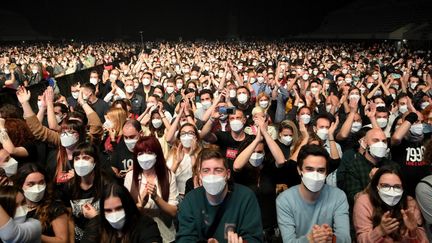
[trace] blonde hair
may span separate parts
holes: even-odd
[[[115,126],[113,127],[119,136],[122,135],[122,130],[123,126],[127,119],[127,113],[121,108],[111,107],[108,111],[106,115],[113,124]]]
[[[260,99],[264,97],[266,97],[269,102],[269,104],[265,110],[267,110],[270,106],[270,101],[271,103],[270,97],[267,93],[263,92],[259,93],[256,97],[256,102],[255,106],[258,107],[260,107],[259,104]]]

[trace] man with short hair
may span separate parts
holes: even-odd
[[[71,92],[71,96],[67,98],[67,102],[69,106],[70,107],[75,108],[78,103],[78,99],[80,88],[80,83],[78,82],[74,83],[73,83],[70,88]]]
[[[301,176],[302,181],[301,184],[290,188],[279,195],[276,201],[278,222],[279,227],[284,242],[336,242],[351,242],[349,230],[348,201],[344,193],[340,189],[325,184],[325,180],[328,170],[330,157],[326,150],[321,146],[315,145],[305,145],[300,150],[297,161],[298,167],[298,172]]]
[[[105,121],[105,116],[109,108],[109,106],[104,100],[97,98],[97,97],[95,93],[95,87],[93,84],[89,83],[84,83],[81,87],[83,94],[83,98],[91,107],[98,115],[102,123]]]
[[[218,150],[212,149],[203,149],[198,156],[199,179],[203,186],[187,193],[179,208],[178,218],[179,222],[179,228],[176,238],[176,242],[180,243],[185,242],[238,242],[243,240],[248,243],[257,242],[263,242],[263,232],[260,209],[256,198],[253,192],[248,188],[230,181],[231,172],[226,161],[224,156]]]

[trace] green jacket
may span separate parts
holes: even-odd
[[[208,237],[217,239],[220,243],[227,242],[226,236],[227,230],[231,229],[249,243],[256,242],[263,242],[263,232],[260,209],[254,193],[248,188],[235,183],[228,199],[225,203],[225,209],[215,233],[213,237]],[[214,206],[210,205],[206,197],[204,188],[200,187],[188,193],[180,205],[178,214],[179,228],[176,238],[176,243],[187,242],[198,242],[203,240],[208,241],[205,237],[207,231],[216,216],[217,210],[220,206]]]

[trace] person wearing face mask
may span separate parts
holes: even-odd
[[[429,242],[422,224],[423,219],[417,203],[415,199],[407,194],[405,180],[399,168],[394,166],[383,166],[375,172],[367,189],[358,196],[354,206],[353,222],[357,235],[357,242],[361,243],[376,242],[411,242],[414,238],[416,242]]]
[[[133,160],[133,150],[136,143],[139,137],[142,132],[141,128],[141,124],[136,120],[127,120],[124,124],[122,130],[122,136],[120,140],[116,145],[111,156],[111,166],[113,170],[117,177],[121,179],[120,182],[122,182],[122,180],[125,176],[128,171],[132,170]]]
[[[267,127],[267,131],[273,139],[277,139],[277,132],[274,126],[272,124],[271,126],[271,121],[268,115],[266,114],[264,109],[260,107],[255,107],[252,111],[252,118],[254,122],[251,126],[246,126],[244,130],[246,134],[252,135],[256,135],[259,128],[258,124],[258,120],[263,120],[268,124]]]
[[[102,99],[96,98],[98,97],[94,94],[96,90],[94,85],[90,83],[86,83],[82,85],[81,86],[81,91],[83,96],[82,97],[85,103],[88,103],[91,107],[98,115],[101,122],[105,122],[104,116],[107,112],[109,108],[109,106],[107,102],[106,102]],[[84,103],[79,101],[80,105]]]
[[[102,191],[99,207],[100,209],[100,215],[91,220],[88,227],[86,228],[85,235],[81,243],[108,242],[123,242],[125,241],[133,243],[146,242],[153,242],[162,243],[162,239],[156,224],[153,219],[146,215],[141,215],[131,195],[124,186],[115,183],[111,183],[106,185]]]
[[[83,100],[82,90],[78,99],[86,115],[85,117],[80,113],[76,113],[76,115],[71,114],[68,120],[65,121],[60,133],[51,130],[43,126],[38,120],[28,102],[31,93],[22,87],[17,91],[17,96],[23,108],[23,115],[30,130],[37,139],[43,142],[54,145],[55,149],[49,150],[45,161],[48,174],[55,183],[64,183],[71,179],[74,175],[72,165],[72,155],[75,147],[86,139],[86,124],[88,119],[89,130],[88,135],[91,141],[96,143],[100,140],[103,133],[102,124],[98,116],[90,106],[90,105]]]
[[[74,82],[76,83],[72,83],[70,87],[71,95],[72,96],[67,97],[67,102],[69,106],[70,107],[75,108],[78,104],[78,98],[80,87],[80,83],[78,82]]]
[[[263,92],[269,95],[273,92],[272,91],[271,87],[267,84],[268,80],[268,77],[260,70],[262,72],[258,72],[257,75],[256,80],[258,80],[251,85],[251,86],[255,94],[258,95]]]
[[[271,120],[271,121],[275,122],[276,116],[276,112],[278,104],[278,103],[277,99],[273,99],[271,100],[269,95],[265,93],[260,93],[256,98],[256,102],[255,107],[259,107],[263,109],[264,109],[265,113],[268,114]],[[285,116],[285,111],[283,111],[284,113]]]
[[[393,160],[401,166],[403,176],[407,178],[405,187],[408,195],[413,196],[415,195],[415,188],[421,179],[430,174],[429,172],[430,164],[424,160],[425,142],[430,139],[430,133],[426,134],[423,133],[423,115],[419,112],[411,112],[406,114],[402,118],[402,123],[394,132],[391,138],[391,145],[392,143],[391,153]]]
[[[126,98],[130,100],[132,107],[131,112],[136,115],[141,115],[144,110],[145,106],[145,102],[143,97],[135,92],[133,80],[129,79],[125,81],[125,92]]]
[[[344,123],[343,124],[336,136],[337,141],[341,144],[342,151],[354,149],[357,143],[356,142],[357,133],[360,131],[363,126],[362,123],[362,118],[358,111],[359,101],[358,99],[350,99],[348,103],[349,112]]]
[[[104,133],[102,140],[104,144],[103,145],[102,153],[106,160],[109,160],[109,158],[112,154],[115,148],[122,138],[122,130],[123,126],[126,121],[127,117],[126,112],[121,108],[111,107],[108,111],[105,117],[105,121],[103,125]]]
[[[234,183],[230,180],[231,174],[226,157],[216,149],[203,149],[198,156],[199,179],[203,186],[189,192],[181,203],[178,217],[179,227],[176,237],[176,242],[180,243],[201,242],[239,242],[240,238],[245,241],[250,242],[263,242],[263,232],[260,209],[256,198],[251,190],[245,186]]]
[[[359,143],[361,148],[360,152],[355,153],[353,159],[345,164],[345,186],[342,188],[346,193],[351,209],[354,204],[355,195],[366,188],[370,181],[370,174],[373,169],[381,167],[383,165],[395,163],[386,158],[387,154],[387,139],[383,131],[378,128],[371,128],[366,134],[364,138],[360,139]],[[350,209],[350,216],[352,212]]]
[[[181,126],[177,134],[177,138],[172,147],[167,158],[167,165],[171,172],[175,174],[177,187],[178,189],[179,195],[182,199],[185,195],[186,181],[192,177],[192,168],[194,164],[195,166],[197,156],[202,148],[201,142],[199,137],[197,128],[193,124],[187,123]]]
[[[65,206],[54,197],[51,185],[45,178],[46,178],[44,170],[37,165],[32,163],[28,163],[19,168],[17,175],[14,179],[14,185],[22,189],[24,193],[27,209],[27,218],[33,218],[40,221],[42,226],[42,242],[68,242],[69,238],[68,220],[69,218],[68,212]]]
[[[236,99],[232,103],[238,110],[242,110],[244,112],[245,116],[249,121],[250,119],[249,114],[251,114],[252,110],[254,107],[250,100],[251,98],[251,92],[248,88],[244,86],[239,86],[236,91],[237,95]]]
[[[169,151],[169,146],[167,141],[165,135],[169,129],[170,129],[171,125],[166,116],[164,111],[162,109],[161,105],[159,104],[156,109],[146,114],[141,121],[141,125],[143,126],[143,136],[155,136],[159,141],[162,147],[164,155],[167,156]],[[149,110],[153,110],[149,106]]]
[[[337,188],[325,184],[325,180],[328,172],[330,156],[325,149],[317,145],[304,145],[301,149],[297,158],[298,172],[301,176],[301,184],[290,188],[281,193],[276,200],[277,218],[280,231],[284,242],[292,242],[296,241],[301,242],[351,242],[349,230],[348,203],[344,192]]]
[[[151,81],[153,80],[153,76],[152,73],[148,72],[144,72],[142,78],[141,77],[141,82],[136,91],[137,94],[141,95],[144,98],[145,102],[152,93],[153,95],[153,86],[151,86]]]
[[[208,90],[201,90],[199,94],[201,107],[200,105],[194,113],[195,118],[198,119],[202,121],[206,111],[212,106],[214,97],[212,91]]]
[[[130,192],[141,213],[151,216],[156,222],[164,242],[171,242],[175,240],[176,231],[173,222],[173,218],[177,215],[178,194],[175,176],[168,168],[160,145],[157,139],[153,136],[144,136],[139,138],[134,149],[134,156],[133,169],[126,174],[124,185]]]
[[[99,159],[98,150],[95,145],[85,142],[78,145],[73,152],[73,161],[74,175],[73,179],[59,188],[60,197],[63,203],[68,206],[69,209],[72,214],[72,218],[74,222],[75,242],[79,242],[83,237],[85,228],[87,227],[91,219],[95,217],[99,214],[99,203],[101,191],[106,182],[113,179],[108,177],[108,171]]]
[[[275,236],[275,229],[277,228],[275,199],[276,201],[276,190],[277,178],[275,175],[280,167],[285,166],[286,159],[279,147],[267,131],[264,119],[259,119],[258,124],[258,130],[254,140],[246,140],[239,146],[239,151],[242,151],[235,160],[233,166],[234,172],[233,177],[235,182],[249,187],[256,195],[262,214],[262,219],[265,241],[270,241]]]
[[[26,218],[27,212],[27,208],[25,204],[25,198],[22,190],[12,186],[0,186],[0,240],[6,243],[13,242],[22,242],[37,243],[41,242],[41,233],[42,231],[41,222],[32,218]]]
[[[230,168],[232,168],[232,165],[239,151],[238,149],[240,145],[246,138],[250,136],[244,132],[244,126],[246,122],[246,119],[243,111],[236,109],[234,114],[229,114],[228,118],[231,131],[229,133],[220,131],[215,132],[211,132],[211,128],[215,122],[219,119],[221,115],[219,111],[214,110],[210,119],[206,122],[201,131],[200,136],[203,140],[219,146],[222,152],[226,157],[229,163]]]

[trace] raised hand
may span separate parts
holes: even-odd
[[[417,228],[418,227],[417,220],[414,214],[414,210],[411,208],[410,208],[406,210],[401,210],[403,220],[405,225],[409,231],[414,232]]]
[[[23,104],[29,101],[31,96],[31,95],[30,91],[26,90],[26,88],[24,86],[20,86],[17,90],[16,94],[18,99],[21,104]]]

